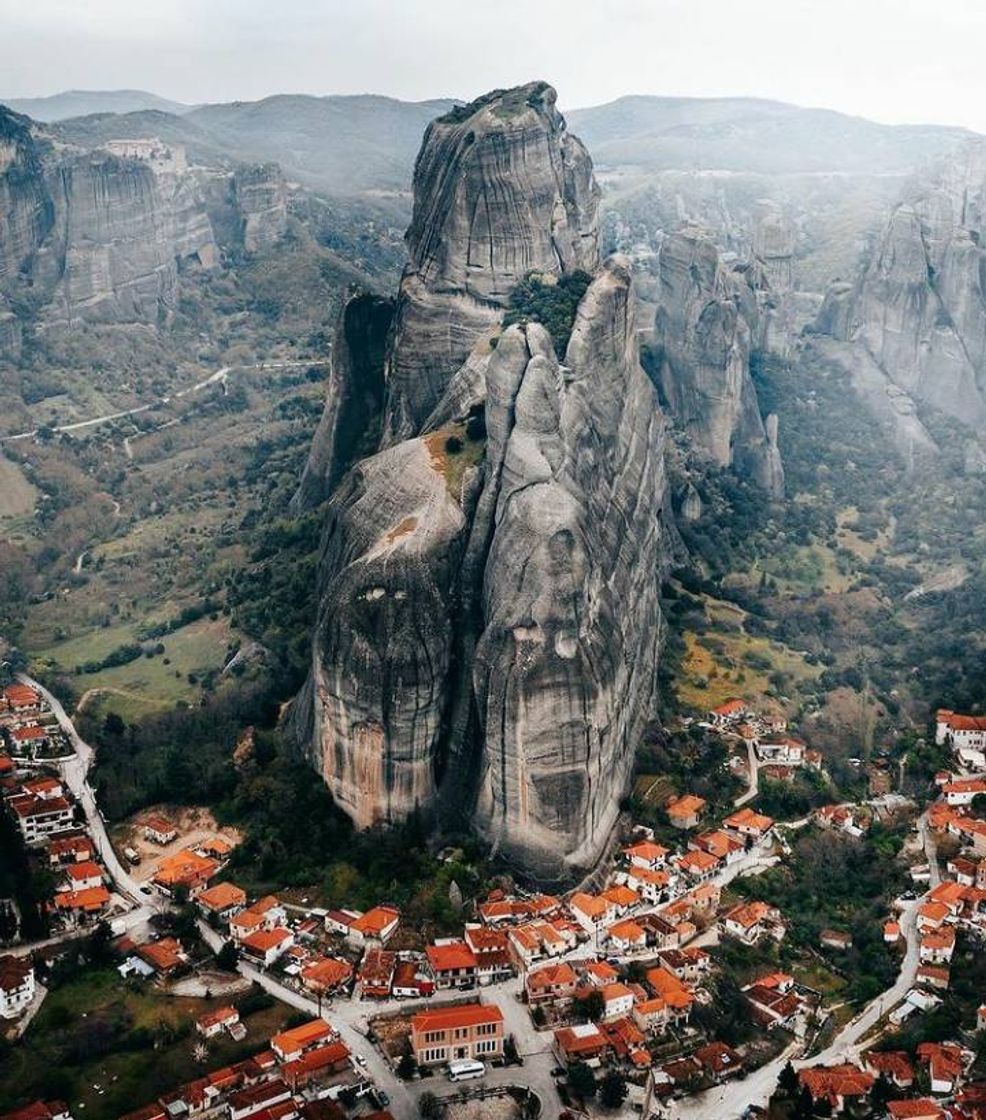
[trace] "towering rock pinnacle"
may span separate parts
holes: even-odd
[[[407,238],[410,260],[399,294],[395,341],[388,367],[388,397],[385,430],[393,440],[416,431],[439,401],[453,373],[461,366],[479,335],[497,321],[512,288],[532,271],[556,275],[579,268],[591,272],[598,266],[597,210],[599,194],[585,147],[566,131],[564,119],[555,107],[555,90],[539,81],[510,91],[496,91],[435,121],[428,128],[414,169],[414,210]]]
[[[744,274],[724,266],[713,242],[696,229],[686,228],[667,237],[660,249],[658,309],[654,326],[656,375],[663,399],[693,440],[695,446],[720,466],[732,466],[756,480],[773,496],[782,497],[784,480],[776,438],[776,417],[765,427],[750,372],[750,359],[758,330],[757,295]]]
[[[293,724],[301,742],[338,801],[360,826],[400,820],[418,808],[472,822],[516,867],[543,878],[560,878],[598,858],[614,822],[643,724],[652,715],[662,626],[658,592],[664,559],[664,421],[638,358],[629,263],[618,258],[599,266],[595,218],[597,192],[586,153],[554,108],[555,91],[541,83],[489,95],[432,125],[417,162],[411,252],[383,365],[387,397],[382,450],[351,467],[331,492],[320,574],[321,602],[309,679],[294,705]],[[533,271],[555,275],[578,269],[593,273],[560,364],[552,337],[536,322],[501,328],[500,317],[513,286]],[[324,478],[352,377],[377,376],[352,360],[353,329],[369,322],[365,303],[344,338],[311,474]],[[381,308],[371,335],[378,343],[389,320]]]

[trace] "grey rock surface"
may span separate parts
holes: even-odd
[[[720,466],[731,466],[757,480],[773,497],[783,495],[783,473],[776,441],[767,437],[749,367],[758,327],[757,295],[744,273],[724,265],[714,244],[700,231],[685,228],[665,238],[658,261],[657,310],[653,335],[656,376],[662,399],[690,437],[695,447]]]
[[[237,169],[232,178],[233,197],[240,217],[243,246],[247,252],[254,253],[274,245],[286,234],[288,223],[288,194],[284,174],[277,163],[267,163]]]
[[[986,273],[986,146],[977,141],[912,185],[892,212],[876,248],[867,259],[858,282],[850,289],[844,283],[830,288],[816,323],[816,330],[851,346],[842,356],[855,365],[855,377],[873,383],[875,367],[910,406],[931,407],[980,432],[986,417],[986,301],[983,296],[983,277]]]
[[[595,224],[596,189],[585,150],[565,130],[550,89],[539,83],[483,98],[430,128],[417,166],[415,219],[408,237],[413,262],[402,283],[385,370],[388,394],[382,451],[358,462],[333,483],[342,408],[354,370],[352,341],[337,342],[327,408],[307,478],[331,493],[319,578],[320,607],[310,675],[290,715],[299,741],[341,805],[360,826],[401,820],[416,808],[473,825],[521,871],[545,879],[560,879],[597,860],[614,825],[642,727],[653,715],[662,626],[658,586],[667,565],[663,415],[639,361],[630,266],[622,257],[599,266]],[[510,288],[532,270],[558,274],[576,268],[593,271],[561,363],[549,333],[536,323],[499,326]]]
[[[392,440],[415,432],[439,402],[450,379],[465,360],[478,336],[497,321],[512,288],[532,271],[555,275],[576,269],[594,270],[598,263],[597,190],[589,157],[580,141],[568,133],[556,105],[555,90],[540,81],[508,91],[496,91],[434,121],[427,129],[414,171],[415,203],[407,238],[410,260],[399,294],[395,343],[388,367],[388,398],[385,429]]]

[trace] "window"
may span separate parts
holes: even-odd
[[[447,1051],[445,1047],[435,1047],[424,1050],[424,1061],[427,1063],[445,1061]]]

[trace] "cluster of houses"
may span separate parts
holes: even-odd
[[[861,1056],[859,1064],[851,1063],[806,1068],[799,1071],[798,1080],[802,1090],[807,1090],[816,1108],[827,1106],[829,1115],[837,1115],[865,1104],[879,1079],[883,1079],[896,1099],[887,1101],[885,1115],[891,1120],[977,1120],[986,1101],[986,1087],[965,1082],[975,1054],[955,1041],[919,1043],[913,1055],[903,1050],[869,1050]],[[927,1086],[928,1094],[923,1096],[903,1095],[914,1092],[920,1084]]]
[[[364,1097],[374,1089],[360,1059],[353,1054],[334,1028],[322,1018],[316,1018],[271,1036],[267,1048],[240,1062],[210,1071],[128,1114],[120,1120],[173,1120],[177,1117],[210,1116],[233,1120],[345,1120],[347,1113],[338,1098]],[[200,1017],[195,1028],[202,1040],[212,1039],[224,1031],[241,1041],[247,1033],[234,1007],[224,1007]],[[39,1101],[4,1116],[0,1120],[74,1120],[64,1103]],[[363,1120],[393,1120],[388,1112],[370,1112]]]
[[[207,1114],[239,1120],[342,1120],[346,1113],[336,1101],[343,1094],[365,1096],[373,1087],[361,1065],[334,1028],[323,1018],[316,1018],[271,1036],[268,1047],[244,1061],[209,1072],[127,1115],[120,1120],[171,1120],[175,1117]],[[234,1007],[224,1007],[200,1017],[195,1028],[202,1039],[211,1039],[225,1031],[240,1040],[247,1034]]]
[[[57,887],[48,907],[52,918],[59,925],[72,926],[99,919],[109,911],[113,897],[107,887],[108,875],[97,859],[95,846],[85,827],[72,797],[60,778],[45,772],[29,772],[15,767],[0,775],[0,789],[5,810],[16,824],[26,847],[36,852],[54,874]]]
[[[781,715],[757,713],[746,701],[739,698],[730,698],[708,711],[706,725],[728,739],[733,739],[753,748],[758,761],[766,766],[780,770],[777,776],[782,777],[792,768],[805,767],[821,771],[823,762],[821,752],[811,748],[802,740],[787,734],[787,722]]]
[[[17,765],[26,766],[37,764],[45,759],[70,754],[71,749],[54,715],[36,690],[26,684],[14,683],[4,688],[0,694],[0,773]]]

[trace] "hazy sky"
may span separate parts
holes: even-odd
[[[696,95],[756,95],[833,108],[891,122],[922,121],[962,124],[986,131],[986,2],[982,0],[590,0],[405,0],[0,0],[3,65],[0,69],[0,97],[35,96],[70,88],[141,88],[190,102],[258,98],[273,92],[337,93],[380,92],[411,100],[442,96],[472,97],[489,88],[545,77],[558,88],[562,108],[598,103],[629,93]]]

